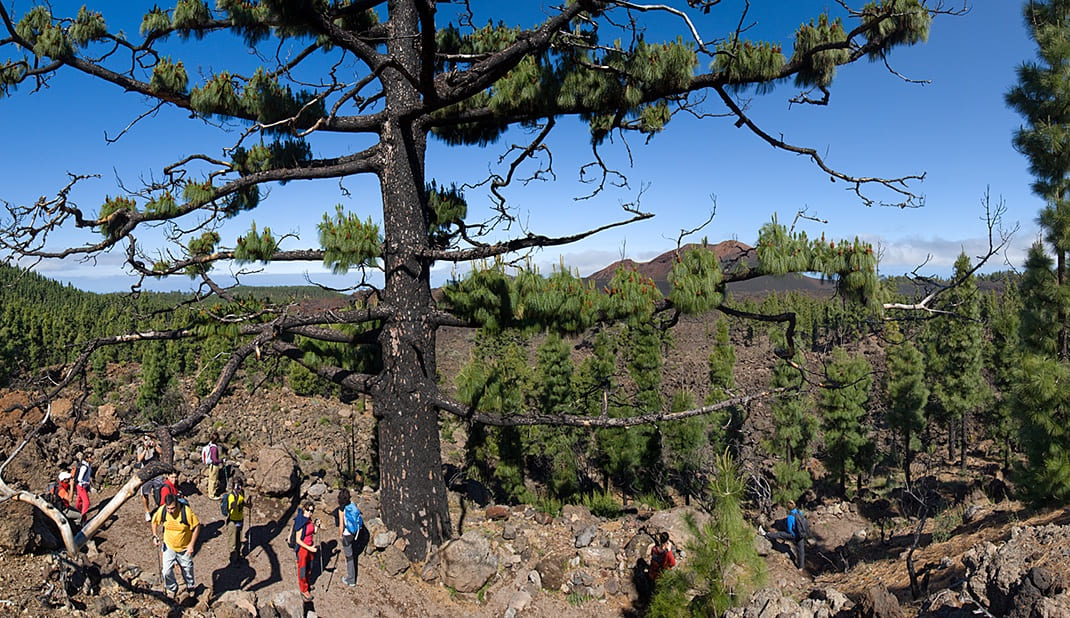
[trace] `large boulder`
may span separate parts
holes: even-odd
[[[222,594],[212,604],[212,610],[215,618],[255,618],[258,614],[256,593],[243,590],[228,590]]]
[[[282,447],[273,446],[264,448],[260,451],[257,464],[250,477],[250,482],[264,494],[275,497],[281,497],[291,495],[297,487],[298,481],[298,467],[292,454]]]
[[[884,585],[878,584],[867,589],[857,607],[857,615],[861,618],[904,618],[905,615],[897,599]]]
[[[696,525],[700,528],[710,519],[710,515],[703,511],[690,506],[681,506],[667,510],[659,511],[652,515],[646,523],[647,530],[655,534],[662,531],[668,532],[671,540],[677,547],[684,547],[692,541],[694,537],[690,532],[686,522],[687,517],[692,517]]]
[[[36,537],[33,531],[34,525],[34,506],[21,502],[8,501],[0,505],[0,549],[15,554],[24,554],[33,549]]]
[[[441,551],[441,574],[445,585],[459,592],[476,592],[497,572],[498,560],[491,548],[489,541],[477,531],[471,530],[446,545]]]

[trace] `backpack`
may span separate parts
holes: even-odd
[[[809,522],[801,510],[796,510],[794,513],[794,529],[796,538],[803,539],[809,538],[811,532]]]
[[[228,492],[223,495],[220,501],[220,507],[221,513],[225,518],[229,519],[231,511],[231,506],[230,501],[231,497],[231,493]]]
[[[301,547],[296,543],[298,531],[301,531],[302,533],[308,522],[308,518],[304,514],[302,509],[298,509],[297,513],[294,519],[287,541],[288,546],[296,551]]]
[[[362,514],[357,506],[351,502],[345,506],[344,510],[345,526],[346,531],[355,535],[360,531],[363,526]]]
[[[215,452],[217,448],[215,444],[210,442],[202,448],[201,454],[202,456],[202,463],[207,464],[213,464],[214,460],[218,459]]]
[[[180,505],[180,519],[183,525],[188,525],[187,512],[186,514],[187,509],[185,505]],[[161,505],[158,509],[160,512],[160,519],[161,525],[165,522],[167,514],[166,511],[166,507]]]

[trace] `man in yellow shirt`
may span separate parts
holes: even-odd
[[[153,543],[162,548],[162,575],[165,588],[169,594],[178,599],[178,587],[174,572],[176,562],[181,570],[186,587],[187,597],[194,594],[195,586],[193,560],[199,528],[199,520],[188,505],[180,503],[174,494],[168,494],[164,501],[164,506],[155,511],[152,520]],[[162,527],[162,540],[159,534]]]

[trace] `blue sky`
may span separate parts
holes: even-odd
[[[842,183],[833,183],[805,158],[774,150],[727,118],[677,119],[647,145],[635,135],[605,151],[608,163],[628,175],[629,187],[577,201],[589,188],[577,182],[578,167],[592,158],[586,128],[573,121],[561,121],[550,141],[557,183],[532,183],[509,192],[527,231],[548,235],[569,234],[623,216],[618,205],[641,197],[641,207],[658,215],[652,220],[601,234],[576,245],[539,252],[532,257],[544,272],[561,261],[584,276],[623,256],[643,262],[673,248],[680,231],[700,225],[716,203],[716,218],[696,238],[754,242],[758,228],[775,214],[788,223],[800,209],[829,223],[803,222],[810,236],[867,239],[880,247],[882,275],[905,274],[928,259],[923,274],[947,275],[960,251],[980,255],[986,245],[981,203],[986,192],[1006,205],[1005,226],[1021,225],[1006,258],[1017,268],[1037,234],[1034,220],[1043,203],[1031,193],[1027,162],[1010,145],[1021,119],[1003,104],[1003,95],[1015,80],[1014,68],[1036,52],[1021,19],[1021,3],[1014,0],[976,0],[965,16],[936,18],[928,43],[893,51],[890,66],[913,83],[865,61],[839,70],[828,107],[790,107],[787,100],[798,92],[790,83],[753,98],[750,115],[768,132],[795,144],[816,148],[830,165],[852,175],[891,177],[924,172],[928,177],[914,188],[927,197],[923,209],[866,208]],[[101,174],[101,179],[81,184],[74,200],[92,212],[105,195],[118,195],[117,182],[132,186],[193,149],[215,154],[234,139],[170,109],[132,126],[117,143],[107,143],[149,107],[145,101],[76,75],[60,75],[45,91],[34,93],[25,88],[0,101],[6,146],[0,153],[0,199],[22,204],[60,189],[68,172]],[[379,219],[378,186],[369,178],[339,182],[294,183],[272,190],[265,207],[225,228],[223,244],[229,244],[252,223],[301,236],[284,246],[293,249],[316,246],[316,222],[337,203],[363,216]],[[479,182],[512,144],[524,144],[529,136],[519,129],[489,147],[454,149],[435,142],[428,153],[428,174],[442,184]],[[39,264],[36,269],[49,276],[94,291],[124,290],[132,281],[122,275],[118,252],[87,263]],[[751,2],[756,25],[750,37],[789,39],[796,25],[834,2]],[[328,285],[346,285],[314,265],[277,265],[246,283],[304,283],[305,276]],[[206,72],[224,68],[219,57],[251,66],[255,59],[236,49],[187,57],[186,65]],[[470,209],[478,212],[489,204],[486,190],[467,189]],[[332,137],[317,154],[353,151],[355,145]],[[55,11],[74,13],[82,2],[54,2]],[[436,270],[436,284],[448,276],[453,266],[443,265]],[[734,12],[743,2],[727,0],[718,10]],[[185,289],[192,283],[182,278],[163,287]],[[705,39],[724,34],[723,30],[705,29]],[[999,258],[986,271],[1008,268]],[[662,15],[657,30],[672,24]],[[136,23],[125,27],[136,38]]]

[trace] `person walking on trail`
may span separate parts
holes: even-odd
[[[192,597],[195,593],[194,565],[193,560],[198,536],[200,529],[199,522],[191,507],[180,503],[175,494],[170,494],[165,498],[164,505],[155,512],[152,519],[153,542],[163,553],[161,562],[163,583],[166,590],[176,601],[180,600],[174,568],[177,564],[181,571],[185,586],[185,596]]]
[[[142,484],[140,490],[140,494],[142,498],[146,522],[151,522],[152,514],[161,506],[162,496],[165,475],[159,475]]]
[[[224,517],[224,529],[228,544],[229,556],[229,562],[234,563],[242,559],[242,534],[244,526],[245,509],[249,504],[244,494],[241,480],[236,478],[231,481],[230,490],[221,497],[221,513]]]
[[[303,523],[299,518],[297,522],[299,528],[294,537],[297,554],[297,572],[300,594],[305,601],[313,600],[308,580],[314,558],[318,550],[315,544],[315,536],[318,520],[313,520],[312,515],[314,511],[314,506],[312,502],[305,502],[303,509]],[[300,512],[297,517],[302,518]]]
[[[656,538],[656,542],[648,546],[648,566],[647,573],[651,584],[654,584],[661,575],[664,570],[670,569],[676,566],[676,561],[673,550],[673,546],[667,532],[661,531]]]
[[[766,533],[760,527],[758,533],[771,540],[782,540],[791,541],[794,546],[797,568],[803,570],[805,563],[805,546],[806,540],[809,536],[809,524],[802,512],[796,505],[794,501],[789,500],[786,504],[788,512],[785,522],[785,530]]]
[[[219,439],[218,433],[212,432],[208,443],[202,449],[202,462],[205,466],[206,493],[209,498],[217,500],[220,496],[220,480],[223,462],[221,458],[220,448],[217,443]]]
[[[339,491],[338,498],[338,508],[336,512],[336,517],[342,550],[346,560],[347,574],[341,581],[351,587],[355,586],[358,570],[357,560],[359,553],[359,540],[363,525],[362,515],[356,503],[356,498],[351,496],[350,492],[344,488]]]
[[[76,467],[76,471],[74,475],[76,488],[75,510],[79,511],[81,518],[81,525],[85,525],[87,513],[90,507],[89,492],[90,494],[93,472],[93,466],[94,456],[90,451],[83,456],[79,456],[80,461]]]

